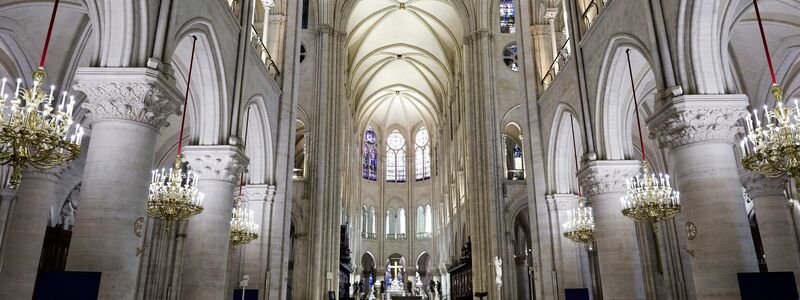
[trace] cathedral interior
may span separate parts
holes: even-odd
[[[0,188],[0,299],[443,299],[667,300],[799,299],[800,261],[800,0],[0,0]]]

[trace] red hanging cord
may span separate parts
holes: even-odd
[[[55,0],[47,33],[43,48],[39,66],[40,68],[44,68],[45,63],[49,45],[51,38],[55,20],[60,0]]]
[[[570,116],[570,124],[572,135],[572,139],[574,154],[574,158],[576,170],[576,173],[579,169],[579,165],[577,153],[576,138],[574,128],[574,117],[571,113]],[[580,184],[579,183],[577,185],[578,195],[582,197],[582,193]]]
[[[773,85],[777,83],[776,77],[771,57],[768,44],[765,33],[759,8],[757,4],[758,0],[753,0],[753,4],[755,11],[760,32],[761,38],[771,77],[772,83]]]
[[[178,156],[180,156],[182,152],[182,148],[184,132],[186,113],[188,104],[188,100],[190,91],[190,84],[192,76],[193,65],[194,61],[195,53],[197,38],[196,36],[192,36],[193,40],[191,56],[190,61],[189,72],[187,77],[187,81],[185,95],[184,99],[182,116],[179,139],[178,150]]]
[[[639,113],[638,100],[636,95],[635,84],[633,75],[632,70],[630,56],[630,49],[626,49],[627,62],[628,66],[631,84],[633,99],[635,110],[637,126],[638,131],[642,157],[642,162],[646,161],[646,157],[641,126]]]

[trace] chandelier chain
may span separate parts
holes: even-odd
[[[188,101],[190,90],[190,85],[192,77],[193,66],[194,62],[197,39],[197,36],[192,35],[193,42],[192,43],[192,49],[190,58],[190,62],[189,71],[187,77],[186,89],[185,91],[183,107],[181,125],[179,134],[178,155],[179,157],[182,153],[182,147],[183,143],[184,131]]]
[[[45,63],[48,51],[49,45],[51,39],[58,8],[59,6],[60,0],[55,0],[49,24],[48,30],[44,44],[40,61],[39,67],[44,68]]]

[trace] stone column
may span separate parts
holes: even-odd
[[[8,224],[11,218],[11,214],[13,213],[12,209],[17,197],[18,190],[7,188],[0,188],[0,270],[2,270],[3,260],[4,254],[7,247],[7,234]]]
[[[579,173],[579,179],[592,206],[595,219],[596,229],[595,235],[603,299],[645,299],[643,277],[635,228],[635,224],[633,220],[621,214],[621,206],[620,199],[625,193],[625,180],[640,173],[640,161],[613,161],[589,161]]]
[[[651,137],[657,138],[661,147],[670,149],[670,169],[677,187],[681,191],[682,213],[684,220],[693,223],[698,231],[696,237],[688,241],[687,249],[692,256],[691,262],[694,281],[698,299],[730,299],[739,297],[737,272],[758,272],[757,261],[745,207],[733,144],[733,137],[743,129],[735,123],[748,114],[744,109],[749,104],[745,95],[684,95],[672,98],[671,102],[659,108],[647,122],[651,129]]]
[[[145,212],[157,133],[160,127],[167,125],[166,119],[169,115],[180,112],[180,97],[173,81],[167,79],[158,71],[146,68],[80,68],[77,73],[75,89],[87,94],[83,107],[92,113],[92,136],[88,149],[82,184],[80,210],[73,232],[66,270],[102,272],[99,294],[99,299],[133,299],[135,295],[140,258],[136,249],[142,246],[142,238],[136,235],[133,226],[137,218],[145,216]]]
[[[239,176],[245,169],[248,161],[242,150],[230,145],[215,145],[213,146],[187,146],[183,153],[185,160],[194,172],[198,172],[200,177],[197,189],[205,195],[203,204],[204,208],[203,212],[189,220],[187,227],[184,257],[180,287],[180,299],[227,299],[226,279],[230,248],[229,237],[230,222],[232,214],[234,191]]]
[[[6,241],[7,245],[3,260],[4,264],[0,276],[0,299],[32,299],[39,265],[43,242],[49,217],[51,204],[54,197],[59,174],[63,168],[57,167],[49,170],[24,170],[16,203],[9,220]]]
[[[268,268],[266,262],[268,250],[269,229],[271,224],[269,216],[270,208],[272,199],[269,198],[269,192],[274,190],[274,186],[264,185],[246,185],[243,190],[244,195],[248,201],[248,206],[254,213],[254,218],[260,227],[259,237],[243,247],[247,249],[243,251],[244,259],[244,264],[239,268],[243,272],[228,281],[238,283],[242,274],[249,276],[248,288],[253,289],[259,289],[259,296],[267,295],[264,287],[266,280],[265,276]],[[237,288],[237,286],[231,288]]]
[[[569,211],[578,207],[578,196],[573,194],[556,194],[552,196],[553,202],[552,208],[554,208],[555,218],[553,234],[556,240],[557,250],[557,255],[558,268],[560,271],[559,279],[560,283],[559,299],[563,297],[563,289],[570,288],[579,288],[583,287],[581,268],[580,251],[585,251],[585,245],[574,242],[563,236],[563,233],[561,225],[567,221],[567,216]]]
[[[798,246],[788,200],[783,192],[786,182],[786,178],[766,178],[754,172],[742,170],[740,174],[742,183],[746,188],[752,200],[754,205],[763,248],[765,253],[767,265],[770,272],[794,272],[796,281],[800,284],[800,261],[798,257]]]

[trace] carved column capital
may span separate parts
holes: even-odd
[[[276,24],[275,25],[281,24],[279,25],[285,24],[287,20],[287,16],[285,15],[273,14],[275,15],[269,15],[268,21],[270,25]]]
[[[234,146],[226,145],[215,145],[213,146],[187,146],[183,153],[185,159],[188,163],[192,170],[200,175],[200,180],[210,180],[225,181],[235,185],[241,173],[246,171],[249,160],[245,155],[243,151]]]
[[[27,168],[22,171],[23,182],[25,178],[33,178],[55,182],[57,182],[65,169],[65,166],[57,166],[47,169],[43,169]]]
[[[530,26],[531,35],[534,37],[545,36],[549,36],[550,34],[550,26],[546,24],[538,24]]]
[[[158,129],[169,125],[166,120],[171,114],[180,114],[181,97],[179,92],[175,86],[175,82],[156,70],[145,68],[81,68],[77,71],[76,78],[77,83],[73,88],[86,94],[86,100],[81,106],[92,113],[92,122],[103,120],[125,120],[141,123]]]
[[[578,207],[578,202],[579,196],[574,194],[555,194],[552,195],[555,205],[556,210],[561,211],[568,211]]]
[[[740,178],[743,185],[747,190],[748,194],[754,199],[769,196],[784,196],[784,190],[787,179],[783,177],[774,178],[766,177],[752,171],[742,169],[744,170],[740,170]]]
[[[626,188],[625,184],[627,179],[640,174],[641,164],[639,161],[627,160],[602,160],[600,161],[591,161],[585,164],[578,174],[579,181],[585,192],[587,197],[591,197],[599,194],[625,192]]]
[[[672,98],[672,102],[661,107],[647,121],[650,126],[650,137],[658,140],[661,148],[674,148],[695,143],[708,142],[718,142],[733,143],[733,138],[744,130],[737,122],[747,115],[746,109],[748,102],[746,95],[683,95]]]

